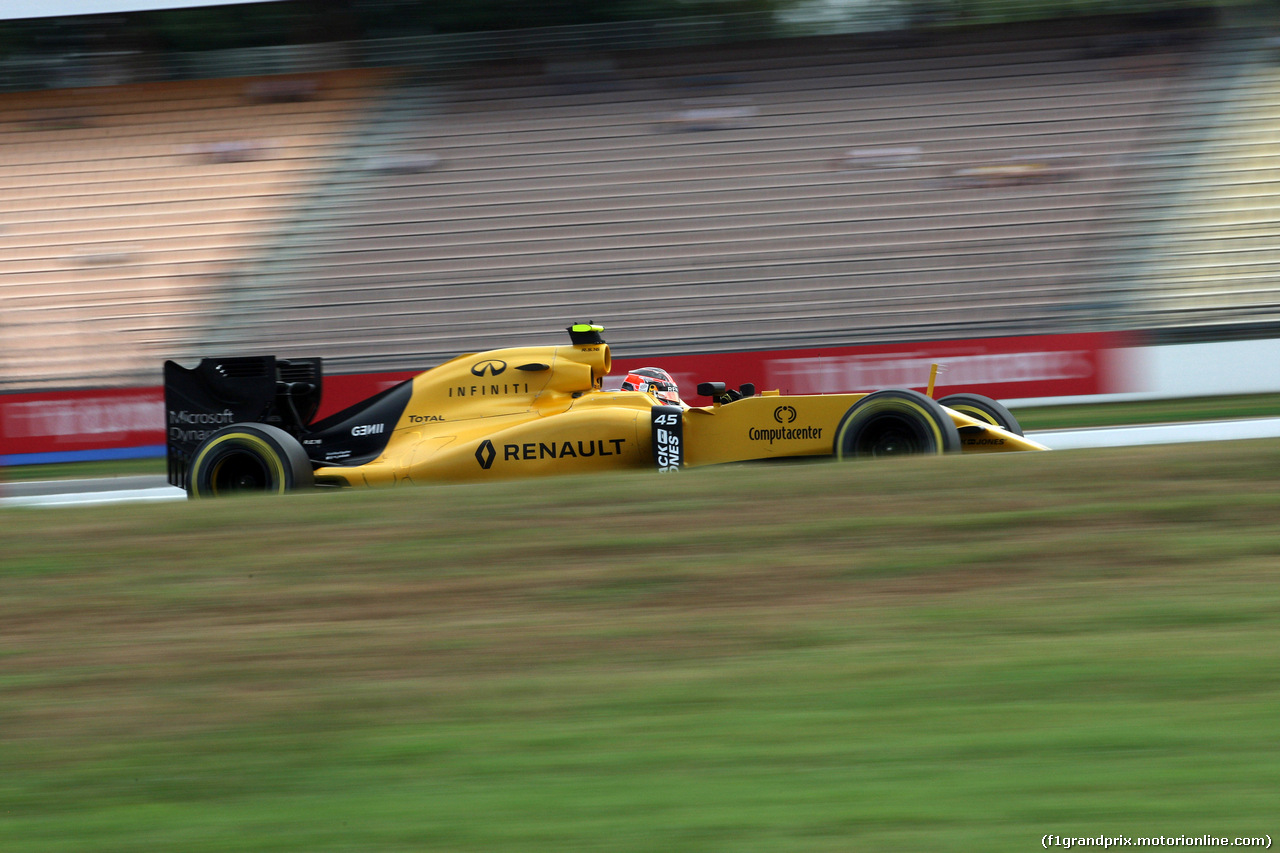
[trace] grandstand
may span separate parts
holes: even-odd
[[[1265,54],[1245,66],[1232,87],[1224,106],[1194,151],[1184,184],[1152,236],[1151,262],[1144,283],[1144,297],[1137,311],[1148,326],[1159,328],[1195,325],[1203,330],[1280,322],[1280,177],[1280,71]]]
[[[654,353],[1061,330],[1095,323],[1099,303],[1109,297],[1102,248],[1135,180],[1131,165],[1186,105],[1194,43],[1170,37],[1138,50],[1112,50],[1094,34],[1064,37],[875,47],[839,38],[683,52],[637,52],[561,68],[530,62],[490,66],[444,84],[413,80],[388,93],[383,115],[363,144],[435,165],[396,173],[347,168],[298,223],[295,238],[242,281],[220,341],[232,347],[265,343],[295,354],[319,349],[351,367],[424,364],[460,350],[538,338],[574,316],[604,321],[621,350]],[[353,165],[372,156],[356,147]]]
[[[155,372],[155,337],[174,335],[174,319],[211,311],[229,274],[259,251],[295,199],[305,195],[335,145],[350,133],[381,74],[370,71],[345,71],[289,77],[187,81],[0,94],[0,124],[6,167],[0,174],[0,286],[6,311],[0,319],[0,372],[7,387],[42,382],[100,384]]]
[[[325,356],[334,370],[415,369],[470,349],[546,340],[572,318],[604,322],[618,351],[638,355],[1115,328],[1146,309],[1141,266],[1149,261],[1156,218],[1134,214],[1153,198],[1178,196],[1187,163],[1165,154],[1213,112],[1213,89],[1237,52],[1196,30],[1131,33],[1085,25],[822,38],[578,54],[566,59],[511,58],[482,64],[200,81],[0,95],[0,115],[22,168],[6,175],[4,250],[3,387],[154,381],[161,360],[235,351]]]

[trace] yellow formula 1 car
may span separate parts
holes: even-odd
[[[205,359],[193,370],[165,362],[168,480],[197,499],[244,491],[279,493],[312,486],[361,487],[593,472],[629,468],[668,471],[729,462],[804,457],[851,457],[1047,449],[1024,437],[1013,415],[996,400],[964,393],[937,400],[913,390],[888,389],[865,394],[783,395],[745,385],[734,391],[717,382],[700,383],[697,393],[714,399],[708,407],[688,407],[663,371],[643,368],[626,377],[622,390],[603,390],[612,360],[598,325],[572,325],[568,345],[504,349],[458,357],[315,423],[323,383],[320,359],[278,359],[269,356]]]

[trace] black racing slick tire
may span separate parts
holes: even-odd
[[[940,405],[1001,428],[1017,435],[1024,435],[1023,430],[1016,418],[1007,407],[995,400],[982,395],[961,393],[950,395],[942,398],[938,401]]]
[[[926,455],[958,452],[961,448],[960,438],[954,423],[937,401],[916,391],[905,389],[887,389],[869,394],[849,409],[839,423],[835,434],[833,452],[838,459],[903,455]]]
[[[203,441],[194,452],[187,479],[188,496],[194,499],[220,497],[238,494],[280,494],[314,486],[312,466],[301,443],[292,435],[274,426],[256,423],[239,423],[221,429]]]

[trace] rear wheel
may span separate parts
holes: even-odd
[[[959,435],[954,424],[938,402],[921,393],[905,389],[889,389],[869,394],[848,410],[837,427],[833,445],[833,453],[838,459],[903,455],[938,454],[959,451],[961,447]]]
[[[314,485],[312,467],[304,449],[296,438],[283,430],[266,424],[242,423],[224,428],[207,438],[195,451],[187,479],[188,496],[192,498],[222,497],[227,495],[251,493],[280,494]]]
[[[1016,418],[1007,407],[995,400],[985,396],[974,394],[955,394],[944,397],[938,401],[940,405],[967,415],[977,420],[994,425],[1014,434],[1023,435],[1023,430]]]

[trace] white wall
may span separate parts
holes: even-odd
[[[1280,340],[1256,340],[1114,349],[1107,353],[1114,390],[1110,393],[1088,398],[1032,398],[1007,402],[1019,405],[1048,405],[1085,402],[1099,402],[1266,393],[1280,393]]]

